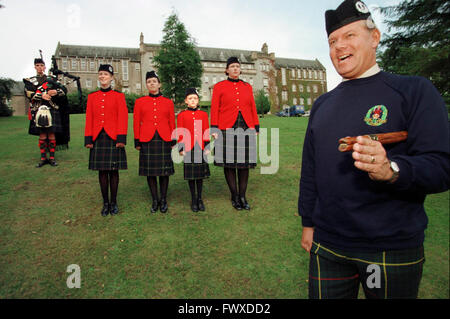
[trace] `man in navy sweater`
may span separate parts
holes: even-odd
[[[449,125],[444,101],[431,82],[422,77],[394,75],[381,71],[376,62],[376,51],[381,34],[374,24],[367,6],[362,1],[346,0],[335,10],[328,10],[325,14],[331,61],[343,80],[335,89],[319,97],[312,108],[304,143],[298,209],[302,219],[302,247],[310,253],[309,280],[309,298],[357,298],[360,282],[367,298],[417,298],[424,260],[424,231],[427,225],[427,218],[424,208],[424,201],[427,194],[447,191],[450,185],[449,150]],[[392,132],[408,131],[407,141],[384,145],[363,135]],[[338,151],[338,139],[346,136],[358,136],[352,152],[342,153]]]

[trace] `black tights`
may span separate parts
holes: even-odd
[[[99,173],[99,181],[102,195],[104,203],[108,203],[109,201],[109,188],[111,192],[111,203],[116,203],[117,201],[117,196],[119,180],[119,172],[116,170],[100,170]]]
[[[235,196],[239,194],[240,197],[245,197],[247,187],[248,183],[249,173],[249,169],[224,168],[224,172],[226,180],[232,196]],[[236,175],[239,175],[238,176],[239,188],[239,193],[237,189]],[[236,169],[238,173],[236,174]]]
[[[202,198],[202,191],[203,179],[199,179],[195,180],[188,180],[189,187],[191,194],[192,200],[194,200],[197,198]],[[196,187],[194,186],[197,186],[197,197],[196,194]]]
[[[156,176],[147,176],[147,180],[148,184],[151,194],[153,200],[158,200],[158,198],[157,181]],[[168,187],[169,181],[169,176],[159,176],[159,177],[160,190],[161,198],[166,198],[167,194]]]

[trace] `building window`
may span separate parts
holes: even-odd
[[[292,84],[292,92],[296,92],[296,85],[294,84]]]
[[[302,84],[300,84],[299,87],[299,92],[304,92],[304,88]]]
[[[297,105],[297,98],[293,98],[293,105]]]
[[[84,60],[81,60],[81,70],[85,70],[86,68],[86,60],[82,59]]]
[[[282,85],[286,85],[286,69],[282,68],[281,69]]]
[[[135,70],[138,71],[140,70],[140,64],[139,63],[135,63]]]
[[[268,83],[268,79],[266,78],[264,79],[263,80],[263,85],[264,87],[268,87],[269,86]]]
[[[308,98],[307,100],[307,104],[310,105],[312,104],[311,99],[312,98]]]
[[[128,81],[128,61],[126,60],[122,60],[122,78],[124,81]],[[126,92],[125,90],[124,92]]]
[[[299,78],[300,80],[301,76],[301,70],[299,69],[297,69],[297,78]]]
[[[68,66],[67,64],[67,60],[66,59],[62,59],[62,66],[63,70],[67,70]]]
[[[323,78],[323,74],[322,71],[319,71],[319,77],[322,81]]]
[[[316,93],[318,92],[318,86],[317,85],[313,85],[313,92]]]
[[[141,83],[136,83],[136,88],[137,90],[141,90]]]
[[[91,88],[92,86],[92,80],[91,79],[87,79],[85,83],[85,84],[87,88]]]
[[[204,78],[204,82],[207,83],[208,83],[209,79],[208,76],[205,76]]]
[[[303,78],[306,78],[307,77],[307,73],[306,70],[303,70]]]
[[[283,101],[287,101],[288,99],[288,95],[287,91],[283,91],[282,94],[282,99]]]
[[[77,61],[73,59],[72,62],[72,64],[71,69],[73,70],[77,70],[78,68],[78,61]]]
[[[304,105],[304,98],[300,98],[300,105]]]
[[[92,61],[90,63],[90,70],[93,71],[95,70],[95,63],[96,62]]]
[[[312,79],[312,70],[309,70],[309,78]]]
[[[295,78],[295,71],[293,68],[291,72],[292,76],[291,78]]]
[[[317,72],[315,69],[314,74],[314,79],[317,79]]]
[[[308,84],[307,86],[307,92],[310,92],[311,90],[310,86]]]

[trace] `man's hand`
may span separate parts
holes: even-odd
[[[387,181],[392,177],[394,173],[390,167],[390,164],[385,150],[381,143],[373,140],[365,136],[357,136],[357,142],[353,146],[353,151],[352,156],[355,161],[354,165],[359,169],[368,173],[369,177],[373,180],[378,181]]]
[[[125,144],[123,143],[116,143],[116,148],[124,148],[125,146]]]
[[[185,151],[181,151],[179,152],[180,156],[184,156],[186,154]]]
[[[139,151],[141,150],[141,146],[136,146],[135,149]]]
[[[302,248],[306,250],[309,253],[311,249],[312,246],[314,229],[313,227],[303,227],[302,234],[301,244]]]
[[[93,144],[88,144],[84,147],[91,149],[93,148]]]
[[[42,93],[42,99],[46,100],[47,101],[51,100],[51,96],[47,93],[46,92]]]
[[[50,95],[52,97],[57,95],[57,91],[53,89],[54,90],[50,90],[47,92],[49,96]]]

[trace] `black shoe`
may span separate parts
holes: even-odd
[[[250,210],[250,206],[246,200],[245,195],[244,197],[240,197],[241,207],[246,210]]]
[[[158,200],[153,200],[152,205],[150,211],[151,213],[155,213],[157,212],[159,207],[159,203]]]
[[[104,217],[108,215],[110,210],[109,207],[109,203],[104,203],[104,205],[101,212],[101,215]]]
[[[198,203],[196,199],[193,199],[191,203],[191,210],[194,212],[198,212],[199,210],[199,208]]]
[[[240,201],[238,196],[233,196],[231,200],[232,205],[235,209],[240,210],[242,209]]]
[[[52,166],[58,166],[58,163],[53,159],[51,159],[47,162]]]
[[[162,198],[160,202],[160,209],[161,213],[166,213],[168,209],[168,205],[166,199],[164,198]]]
[[[49,163],[48,160],[49,159],[42,160],[41,158],[41,160],[36,166],[36,168],[39,168],[48,163]]]
[[[110,214],[113,215],[117,215],[119,213],[119,209],[116,203],[111,203],[110,206]]]
[[[205,211],[205,207],[203,202],[201,198],[198,198],[197,201],[198,205],[198,209],[201,211]]]

